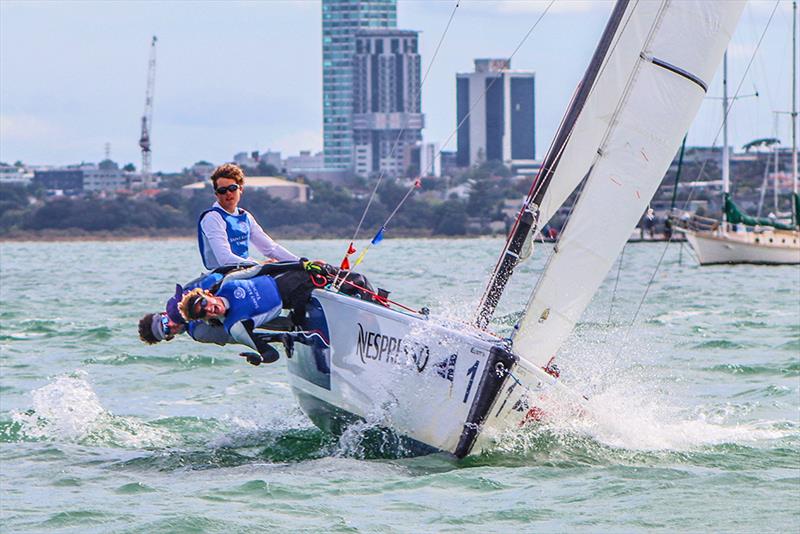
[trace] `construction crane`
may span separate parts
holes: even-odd
[[[152,127],[153,101],[155,77],[156,55],[156,49],[157,37],[153,35],[151,45],[148,67],[146,95],[144,111],[141,120],[141,135],[139,143],[142,153],[141,178],[142,182],[142,187],[146,189],[152,187],[151,164],[151,151],[150,134]]]

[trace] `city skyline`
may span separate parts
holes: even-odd
[[[236,3],[73,3],[3,2],[0,6],[0,160],[57,165],[104,159],[104,144],[110,141],[112,160],[142,164],[137,142],[144,99],[148,46],[153,33],[159,37],[153,132],[153,170],[176,171],[202,159],[221,164],[240,151],[273,149],[288,155],[307,149],[316,152],[322,149],[322,58],[320,1]],[[422,111],[426,116],[425,141],[443,144],[454,131],[456,73],[470,71],[475,57],[508,57],[546,6],[548,2],[461,2],[422,90]],[[556,2],[513,59],[514,68],[536,71],[536,156],[542,157],[605,24],[612,3]],[[738,101],[731,114],[731,139],[734,146],[773,134],[773,110],[788,110],[790,103],[791,2],[783,1],[739,93],[752,94],[754,85],[762,96]],[[398,29],[420,30],[420,51],[424,73],[456,2],[398,1]],[[730,91],[734,93],[774,4],[770,2],[750,2],[729,49]],[[720,101],[707,99],[689,135],[689,144],[710,145],[719,129],[722,113]],[[789,120],[782,117],[779,137],[788,144]],[[709,97],[721,94],[720,73],[709,88]],[[454,137],[443,149],[456,150]],[[564,36],[569,34],[571,46],[565,46]]]

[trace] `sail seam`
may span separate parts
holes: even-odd
[[[677,66],[655,57],[647,55],[643,53],[639,55],[642,59],[650,62],[657,66],[674,73],[687,79],[698,85],[706,94],[708,90],[708,86],[702,79],[688,71]]]

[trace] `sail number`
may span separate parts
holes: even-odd
[[[469,378],[469,380],[463,400],[463,403],[466,403],[472,388],[474,381],[479,365],[479,360],[476,360],[474,364],[468,369],[466,374]]]

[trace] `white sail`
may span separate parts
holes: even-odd
[[[580,182],[586,178],[582,191],[553,254],[535,289],[514,337],[514,352],[535,365],[545,366],[570,333],[612,265],[660,183],[703,99],[744,7],[744,1],[665,0],[661,1],[631,1],[628,5],[594,86],[564,148],[551,182],[540,204],[540,225],[548,220]]]

